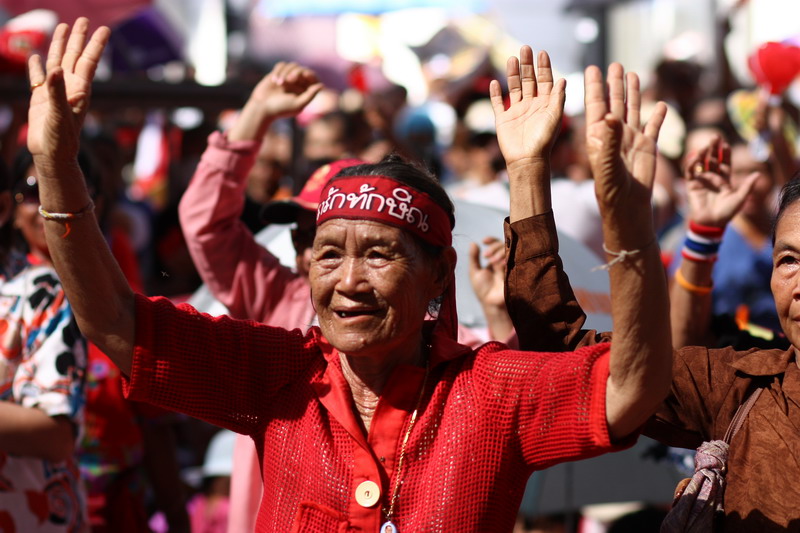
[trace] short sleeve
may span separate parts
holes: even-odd
[[[538,470],[560,462],[583,459],[630,446],[636,441],[635,435],[621,443],[612,443],[609,435],[605,406],[606,384],[609,373],[609,344],[604,343],[569,352],[547,353],[500,351],[488,357],[476,359],[477,384],[480,388],[478,396],[482,399],[488,416],[515,434],[524,461]]]
[[[23,357],[14,379],[14,396],[22,407],[39,408],[51,416],[67,416],[76,424],[80,423],[83,405],[83,386],[86,363],[86,344],[78,329],[70,306],[54,273],[39,269],[21,277],[21,281],[26,284],[25,295],[19,302],[22,323],[20,341],[22,345]]]

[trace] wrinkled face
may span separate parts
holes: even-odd
[[[775,236],[775,245],[773,249],[773,270],[771,280],[771,287],[781,325],[785,334],[797,351],[800,346],[800,202],[796,202],[785,210],[776,227]]]
[[[389,357],[399,361],[419,348],[422,328],[429,301],[443,292],[442,268],[438,261],[429,259],[411,235],[398,228],[374,221],[331,219],[318,228],[313,248],[310,275],[312,298],[323,334],[329,342],[341,352],[350,356],[365,356],[383,359]]]

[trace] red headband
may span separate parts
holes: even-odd
[[[437,246],[450,246],[452,242],[452,235],[449,218],[443,209],[427,194],[386,176],[353,176],[330,181],[322,191],[317,212],[317,225],[334,218],[373,220],[401,228],[412,233],[424,241]]]
[[[317,212],[317,226],[332,218],[341,218],[378,221],[406,230],[432,245],[446,247],[452,245],[452,233],[449,218],[444,209],[440,206],[427,194],[387,176],[353,176],[330,181],[322,191]],[[453,278],[446,289],[437,321],[436,328],[453,340],[457,340],[457,315],[455,299],[455,279]]]

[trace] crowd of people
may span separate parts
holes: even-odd
[[[537,470],[631,447],[641,433],[668,446],[698,451],[697,471],[683,494],[702,493],[702,483],[723,477],[717,508],[697,514],[683,496],[659,510],[662,531],[783,531],[796,529],[798,413],[800,285],[800,196],[793,107],[757,96],[749,139],[725,105],[734,88],[722,83],[702,98],[699,66],[665,60],[648,88],[619,64],[585,69],[583,115],[565,117],[566,82],[554,77],[549,56],[525,46],[507,62],[505,76],[488,84],[488,94],[450,93],[432,79],[431,103],[413,108],[399,85],[377,91],[345,109],[308,67],[281,61],[256,84],[241,111],[184,136],[185,153],[169,185],[171,201],[160,211],[126,195],[122,172],[134,156],[121,146],[122,135],[91,113],[91,83],[111,31],[81,20],[56,27],[47,56],[29,60],[31,97],[24,129],[4,135],[19,148],[0,174],[1,325],[4,424],[0,424],[0,524],[5,532],[227,531],[523,531],[525,519],[517,514],[527,480]],[[585,316],[559,258],[556,228],[593,250],[609,277],[613,333],[583,329]],[[453,248],[454,198],[506,211],[505,241],[488,238],[460,259]],[[465,261],[488,328],[478,331],[459,324],[455,296],[456,259]],[[295,265],[285,266],[253,236],[268,224],[290,224]],[[226,308],[223,317],[201,314],[183,302],[202,282]],[[480,129],[467,118],[483,105],[494,116],[493,127]],[[743,424],[728,432],[742,405],[748,405]],[[309,114],[310,102],[334,102]]]

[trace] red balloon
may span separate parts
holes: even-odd
[[[768,90],[772,94],[777,95],[782,93],[800,73],[800,47],[789,44],[776,42],[768,42],[763,44],[749,57],[748,64],[758,84]]]

